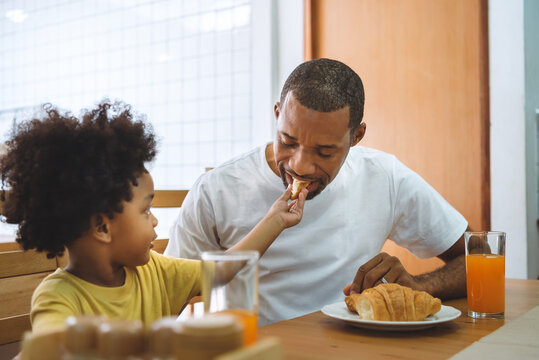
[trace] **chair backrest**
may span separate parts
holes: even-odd
[[[154,198],[152,204],[153,208],[180,208],[189,190],[156,190]],[[153,250],[162,254],[164,251],[168,243],[168,238],[159,238],[154,241],[154,246]]]
[[[0,282],[0,344],[8,343],[20,340],[24,332],[30,329],[30,319],[29,317],[31,296],[34,290],[44,277],[53,272],[60,264],[60,258],[56,257],[49,260],[44,253],[39,253],[35,251],[24,251],[20,249],[13,250],[15,243],[5,243],[0,249]],[[1,248],[11,249],[7,251],[2,251]]]
[[[31,329],[29,313],[32,293],[44,277],[53,272],[59,267],[65,267],[68,260],[67,256],[48,259],[45,254],[34,251],[23,251],[16,242],[0,243],[0,345],[21,340],[24,332]],[[188,191],[184,190],[156,190],[152,207],[161,208],[180,207]],[[166,247],[169,239],[159,239],[154,242],[154,251],[162,253]]]

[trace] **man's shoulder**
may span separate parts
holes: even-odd
[[[390,158],[395,158],[395,155],[376,149],[357,145],[350,148],[350,153],[351,155],[367,159],[372,158],[379,158],[383,159]]]
[[[358,163],[362,164],[366,166],[370,166],[379,167],[387,169],[394,167],[396,163],[400,163],[399,162],[395,155],[379,150],[371,148],[359,146],[355,146],[350,149],[349,155],[347,161],[356,166]]]
[[[200,185],[207,184],[211,184],[212,187],[231,183],[240,182],[244,183],[247,179],[251,179],[261,173],[261,169],[263,168],[264,155],[264,147],[257,147],[242,154],[236,156],[205,173],[199,178]]]
[[[241,196],[253,191],[263,191],[264,186],[260,185],[269,181],[267,173],[271,170],[265,169],[270,166],[265,163],[264,146],[255,148],[247,152],[237,156],[202,174],[199,177],[191,187],[182,207],[183,209],[188,208],[195,203],[203,202],[210,203],[215,203],[217,199],[227,199],[227,201],[240,200]]]
[[[376,173],[378,174],[383,173],[388,177],[399,181],[403,179],[408,179],[418,175],[404,163],[399,160],[396,155],[379,150],[365,147],[356,146],[351,149],[347,160],[352,171],[363,176]]]
[[[261,153],[265,147],[259,146],[239,155],[235,156],[221,164],[212,170],[211,171],[223,172],[232,171],[239,169],[245,168],[249,168],[258,164],[261,162]]]

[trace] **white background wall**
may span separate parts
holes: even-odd
[[[539,228],[537,220],[539,219],[539,126],[539,29],[539,1],[535,0],[524,0],[524,41],[525,63],[525,93],[526,103],[525,107],[526,125],[526,150],[527,224],[528,246],[527,250],[528,254],[528,278],[534,279],[539,278]]]
[[[489,0],[489,52],[490,74],[490,147],[491,187],[491,230],[505,231],[507,235],[506,258],[506,278],[527,278],[526,184],[525,111],[524,25],[524,0],[507,1],[503,0]]]
[[[289,74],[293,71],[295,67],[302,63],[304,59],[304,31],[303,0],[277,0],[278,14],[277,23],[279,48],[278,61],[275,100],[279,98],[281,89]]]
[[[254,24],[255,28],[272,29],[269,33],[263,35],[266,41],[255,44],[255,57],[254,64],[268,69],[269,77],[259,73],[253,80],[256,84],[252,86],[254,91],[253,96],[255,105],[253,111],[255,120],[260,127],[255,134],[255,144],[259,145],[266,141],[272,141],[274,133],[274,123],[273,106],[279,98],[281,89],[286,79],[296,66],[303,62],[304,54],[303,48],[304,44],[303,0],[257,0],[260,4],[254,10],[261,13],[253,13],[256,22],[271,22],[273,26]],[[261,81],[266,86],[259,86]]]

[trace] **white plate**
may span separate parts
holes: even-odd
[[[344,301],[324,306],[321,310],[324,314],[330,317],[342,320],[352,325],[362,328],[389,331],[413,331],[428,328],[443,323],[451,321],[457,318],[461,315],[461,312],[453,307],[442,305],[441,310],[437,313],[428,317],[422,321],[387,321],[365,320],[361,319],[357,313],[353,313],[349,311]]]

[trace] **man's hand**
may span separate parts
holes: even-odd
[[[359,268],[352,284],[347,285],[343,290],[345,295],[349,295],[355,293],[360,293],[364,290],[375,286],[383,282],[382,277],[389,283],[397,283],[404,286],[410,287],[417,290],[425,290],[422,285],[415,280],[413,276],[408,273],[397,257],[384,253],[380,253]]]
[[[431,272],[413,276],[406,271],[398,258],[391,256],[386,253],[380,253],[359,268],[354,279],[353,283],[346,286],[343,291],[347,296],[353,293],[359,293],[366,289],[378,285],[383,277],[388,283],[397,283],[401,285],[411,287],[412,289],[425,291],[432,295],[441,299],[448,299],[466,296],[466,280],[464,246],[464,236],[461,236],[449,249],[436,257],[444,261],[445,265]]]

